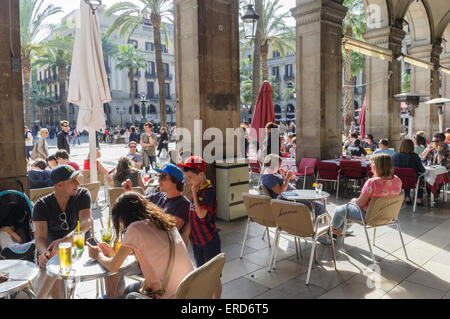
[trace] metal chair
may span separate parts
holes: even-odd
[[[94,182],[96,183],[83,184],[79,186],[89,190],[91,197],[91,204],[94,204],[97,200],[98,195],[100,188],[101,185],[100,182]]]
[[[427,195],[426,189],[426,185],[424,177],[426,175],[421,173],[418,177],[416,171],[412,168],[394,168],[394,174],[401,179],[402,183],[402,190],[408,190],[415,189],[414,195],[414,199],[413,212],[415,212],[416,208],[418,191],[422,186],[424,197]]]
[[[220,282],[220,277],[225,263],[226,255],[225,253],[220,253],[206,263],[190,272],[181,282],[177,288],[175,299],[211,299],[212,298],[217,287],[217,283]],[[125,299],[151,299],[139,293],[134,292],[127,295]]]
[[[362,183],[366,180],[366,175],[363,169],[362,165],[360,161],[350,160],[341,160],[340,163],[340,176],[344,179],[345,183],[345,188],[346,188],[348,193],[349,193],[348,184],[349,181],[353,181],[356,182],[361,181]],[[356,188],[354,184],[354,189]]]
[[[122,188],[109,188],[108,191],[109,197],[109,201],[110,213],[112,209],[112,208],[114,205],[114,204],[120,195],[125,192]],[[133,186],[132,191],[142,194],[140,195],[144,195],[145,194],[143,189],[140,187],[134,187]]]
[[[390,197],[379,197],[371,199],[365,218],[364,217],[359,206],[351,202],[346,205],[346,215],[343,233],[346,234],[347,224],[347,220],[350,220],[363,226],[365,231],[366,236],[372,260],[374,264],[376,263],[367,230],[369,228],[374,228],[373,239],[373,243],[375,246],[376,231],[376,227],[395,225],[398,230],[403,247],[406,259],[408,258],[398,219],[398,215],[404,200],[404,194],[399,195]],[[348,218],[348,209],[349,205],[353,205],[358,208],[362,220]],[[345,241],[345,236],[342,236],[343,240],[342,245],[342,249],[345,251],[344,245]]]
[[[299,165],[298,170],[295,174],[296,183],[300,178],[303,178],[303,189],[305,189],[306,183],[306,177],[309,176],[314,176],[318,161],[317,159],[313,158],[302,158],[302,159]]]
[[[41,198],[52,193],[54,191],[54,187],[53,186],[51,187],[42,188],[34,189],[30,189],[30,200],[33,204],[35,203]]]
[[[274,219],[270,202],[272,197],[264,195],[256,195],[245,193],[243,193],[242,196],[246,209],[248,216],[247,224],[241,251],[240,257],[242,259],[248,234],[249,226],[251,222],[255,222],[261,225],[266,227],[262,238],[263,240],[266,233],[267,233],[269,248],[271,247],[268,227],[276,227],[275,219]]]
[[[336,189],[336,199],[338,199],[339,187],[340,178],[339,169],[338,165],[335,163],[331,163],[320,161],[317,165],[317,170],[316,183],[319,181],[326,181],[333,182],[333,184]]]
[[[282,200],[271,200],[272,211],[277,225],[275,236],[275,242],[270,259],[268,271],[270,272],[275,266],[278,250],[280,236],[282,232],[288,235],[294,236],[297,245],[297,238],[312,238],[313,242],[311,252],[307,277],[306,281],[306,285],[309,285],[309,282],[313,259],[317,260],[317,238],[327,233],[332,240],[331,220],[331,216],[326,212],[316,219],[314,226],[313,221],[308,207],[302,203],[289,202]],[[331,240],[333,253],[333,259],[335,268],[336,270],[336,259],[334,241]],[[324,223],[319,224],[320,220],[324,220]]]

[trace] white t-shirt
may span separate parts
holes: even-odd
[[[29,131],[27,131],[25,135],[28,138],[25,138],[25,145],[28,146],[33,146],[33,136],[31,132]]]

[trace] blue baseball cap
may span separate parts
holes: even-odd
[[[69,180],[76,176],[78,174],[82,172],[80,171],[75,170],[72,166],[68,165],[62,165],[54,168],[52,170],[50,174],[50,178],[53,184],[54,185],[55,185],[60,182]]]
[[[155,168],[154,171],[161,173],[163,172],[177,179],[181,182],[184,182],[184,175],[182,170],[178,167],[177,166],[170,163],[163,168],[164,169]]]

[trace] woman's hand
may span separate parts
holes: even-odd
[[[290,179],[294,176],[295,176],[295,173],[293,171],[289,170],[287,173],[287,178]]]
[[[286,175],[286,171],[282,168],[279,169],[280,174],[284,177]]]
[[[86,242],[86,243],[88,247],[89,257],[96,260],[98,259],[101,252],[102,252],[99,246],[93,246],[88,242]]]
[[[126,191],[132,191],[132,183],[130,179],[126,179],[121,185],[123,190]]]
[[[112,257],[114,255],[114,251],[112,247],[106,243],[100,242],[102,243],[98,243],[98,246],[103,254],[104,255],[107,257]]]

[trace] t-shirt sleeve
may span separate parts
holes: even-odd
[[[374,192],[374,183],[372,179],[368,179],[370,180],[367,180],[363,187],[362,191],[360,192],[365,196],[370,198],[372,196]]]
[[[91,196],[89,190],[85,189],[82,189],[80,192],[78,197],[77,200],[79,208],[79,210],[90,209],[91,207]]]
[[[216,204],[216,192],[212,188],[208,188],[210,189],[207,189],[200,203],[199,203],[201,208],[209,210],[208,211],[208,213],[213,212],[214,208]]]
[[[181,201],[180,199],[180,204],[176,210],[173,214],[175,216],[182,219],[185,223],[188,223],[189,217],[190,203],[188,199],[187,201],[187,198],[183,196],[182,199]]]
[[[136,249],[137,247],[137,245],[139,233],[136,228],[135,225],[132,224],[128,226],[127,230],[124,235],[122,241],[122,246],[127,247],[132,249]]]
[[[42,199],[41,199],[37,201],[33,208],[32,219],[34,221],[47,221],[48,219],[47,212],[45,208],[45,204]]]

